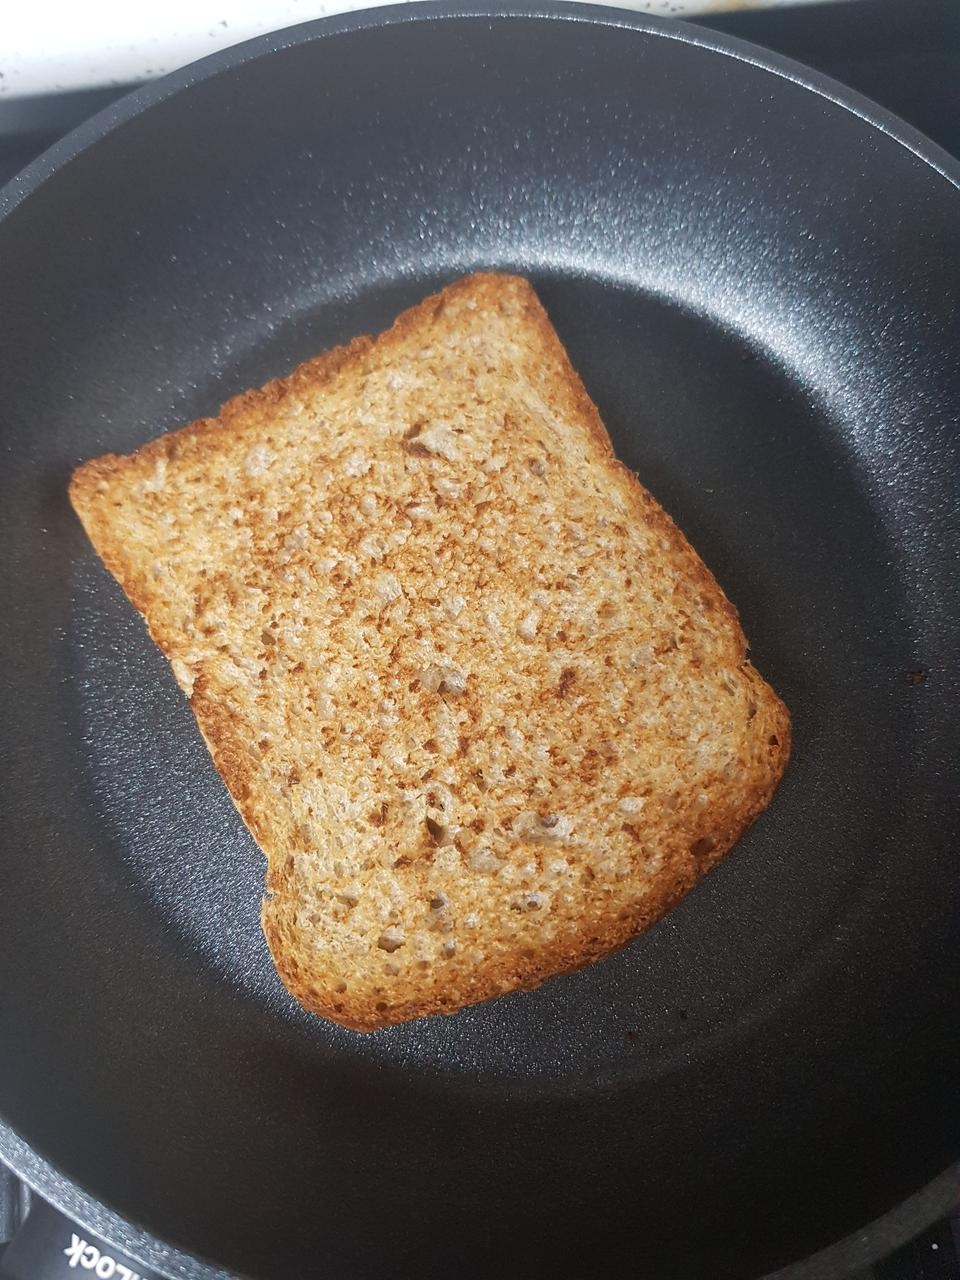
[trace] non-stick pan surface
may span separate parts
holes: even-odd
[[[954,164],[865,102],[750,48],[610,10],[578,8],[470,16],[421,6],[310,25],[218,56],[116,106],[38,162],[0,203],[0,546],[3,802],[0,884],[0,1109],[8,1124],[85,1191],[176,1246],[257,1277],[756,1277],[852,1232],[940,1173],[960,1151],[960,930],[958,926],[960,201]],[[772,807],[719,870],[648,937],[588,971],[449,1017],[361,1037],[303,1014],[283,992],[258,929],[262,860],[236,815],[162,658],[87,544],[64,496],[69,469],[92,454],[128,450],[329,345],[380,326],[444,280],[487,265],[530,274],[609,428],[618,452],[677,519],[740,608],[756,662],[794,711],[795,757]]]

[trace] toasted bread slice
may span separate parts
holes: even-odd
[[[367,1030],[467,1005],[585,965],[640,935],[687,892],[766,806],[788,760],[788,711],[750,664],[736,611],[669,517],[614,456],[603,425],[527,281],[482,273],[462,280],[405,313],[378,339],[357,339],[127,457],[104,456],[77,469],[69,493],[91,540],[167,655],[236,806],[267,858],[263,929],[285,986],[306,1008],[351,1028]]]

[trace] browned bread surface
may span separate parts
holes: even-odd
[[[91,539],[169,659],[235,804],[268,860],[262,923],[279,974],[305,1008],[363,1031],[459,1007],[580,967],[629,941],[667,912],[728,849],[769,801],[789,755],[789,713],[750,664],[736,612],[672,521],[613,454],[605,429],[530,285],[518,277],[479,273],[406,311],[379,339],[357,339],[127,457],[100,457],[75,471],[69,495]]]

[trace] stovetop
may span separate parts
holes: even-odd
[[[906,119],[947,151],[960,158],[960,2],[956,0],[849,0],[840,4],[769,11],[733,12],[701,20],[701,24],[760,44],[808,64],[849,85]],[[4,183],[67,131],[134,86],[18,100],[0,115],[0,184]],[[960,1216],[958,1212],[852,1280],[960,1280]],[[31,1209],[31,1196],[26,1187],[0,1165],[0,1276],[6,1275],[2,1242],[11,1240]],[[17,1280],[45,1280],[45,1275],[62,1275],[70,1265],[69,1253],[56,1270],[10,1270]],[[90,1270],[93,1254],[88,1251],[71,1264]],[[45,1211],[33,1207],[35,1224]],[[120,1267],[109,1274],[124,1275]]]

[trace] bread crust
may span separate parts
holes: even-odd
[[[155,641],[172,662],[215,763],[241,816],[269,860],[261,924],[280,976],[290,993],[308,1010],[355,1030],[368,1031],[435,1013],[450,1012],[507,991],[533,988],[552,976],[581,968],[630,942],[666,914],[731,847],[768,804],[786,766],[790,750],[790,719],[784,705],[748,662],[746,641],[736,612],[705,565],[670,518],[628,469],[616,460],[604,425],[529,283],[518,277],[486,273],[466,277],[406,312],[377,340],[365,336],[297,367],[289,376],[229,400],[216,418],[201,419],[151,442],[130,456],[107,455],[78,467],[70,483],[70,498],[96,550],[136,608],[143,613]],[[552,832],[544,827],[523,843],[511,829],[509,817],[502,833],[498,870],[481,893],[461,866],[487,852],[471,855],[469,843],[458,846],[459,863],[449,872],[457,918],[456,939],[447,938],[445,950],[437,950],[435,933],[448,927],[449,901],[435,886],[446,882],[438,868],[439,851],[453,858],[449,844],[405,866],[407,845],[398,839],[390,881],[375,867],[373,871],[399,902],[418,896],[446,903],[442,908],[417,907],[416,942],[432,959],[425,970],[409,967],[413,962],[394,960],[393,937],[385,932],[376,943],[369,923],[358,937],[349,961],[338,958],[335,942],[343,933],[340,916],[322,917],[329,899],[337,913],[336,895],[315,866],[306,878],[303,860],[311,856],[295,802],[277,794],[276,769],[271,773],[252,753],[253,694],[241,679],[234,688],[223,676],[215,644],[197,625],[208,577],[219,557],[229,566],[232,551],[219,546],[223,526],[212,523],[201,533],[183,517],[179,543],[167,542],[162,520],[176,526],[184,492],[194,501],[207,485],[210,510],[228,511],[233,482],[246,498],[258,491],[236,462],[258,449],[298,451],[300,474],[319,466],[317,449],[297,424],[306,415],[321,413],[328,400],[348,400],[361,423],[353,433],[375,459],[377,448],[408,451],[397,477],[412,469],[432,487],[441,520],[454,521],[443,509],[443,482],[451,492],[483,493],[486,480],[460,482],[475,471],[446,459],[443,449],[455,457],[460,446],[453,436],[443,437],[433,453],[417,442],[428,438],[410,410],[377,445],[362,421],[363,395],[387,370],[394,379],[403,378],[421,352],[441,342],[452,328],[468,360],[483,358],[484,331],[495,329],[503,352],[522,347],[503,400],[512,406],[518,387],[556,423],[556,432],[585,476],[610,505],[613,517],[604,516],[600,498],[591,498],[583,524],[611,543],[607,558],[621,575],[636,561],[633,577],[645,573],[664,597],[660,605],[638,607],[617,626],[596,621],[606,607],[615,611],[620,604],[588,599],[597,645],[606,644],[619,655],[629,643],[631,625],[648,627],[655,638],[667,635],[666,649],[650,660],[659,667],[670,667],[669,678],[681,690],[660,706],[667,721],[682,701],[686,721],[702,734],[695,751],[688,742],[670,739],[662,754],[675,753],[672,769],[689,771],[711,745],[711,733],[724,737],[717,728],[699,726],[688,700],[699,697],[726,709],[719,683],[729,682],[731,728],[723,740],[725,766],[711,765],[670,792],[661,792],[651,783],[648,796],[625,797],[633,802],[673,804],[676,810],[613,826],[595,849],[586,839],[563,848],[573,873],[582,872],[581,881],[564,881],[574,900],[570,909],[556,905],[549,927],[534,938],[527,919],[497,924],[498,917],[483,915],[473,960],[444,960],[452,940],[464,951],[461,921],[472,914],[458,906],[457,892],[464,878],[464,904],[476,901],[487,911],[487,894],[509,898],[504,867],[537,872],[533,879],[509,881],[522,893],[527,882],[543,887],[549,860],[544,850],[560,848]],[[606,690],[600,678],[576,702],[584,712],[561,710],[574,739],[582,726],[585,751],[604,752],[606,740],[598,736],[606,720],[594,705]],[[224,634],[241,635],[231,610],[244,606],[246,587],[267,554],[261,550],[218,591],[217,603],[225,612]],[[605,785],[602,773],[585,771],[581,760],[580,773],[553,770],[551,795],[593,804],[597,787]],[[435,711],[448,715],[459,699],[443,689],[442,678],[438,689],[412,693],[407,723],[423,737],[419,708],[426,707],[424,725]],[[413,572],[407,543],[383,563],[392,565],[404,589],[413,585],[420,591],[424,580]],[[209,549],[209,569],[183,569],[176,547],[186,545],[193,556],[193,541]],[[462,396],[465,421],[476,422],[469,378],[454,396],[446,384],[442,400],[445,411]],[[517,676],[518,687],[539,698],[549,664],[542,654],[525,685]],[[292,677],[275,676],[284,656],[272,646],[262,663],[286,698]],[[536,410],[531,412],[516,431],[524,449],[539,448]],[[262,548],[273,535],[257,513],[234,518],[252,526],[255,547]],[[412,938],[411,917],[398,907],[386,922],[386,930],[406,928],[405,942],[395,944],[398,951]],[[452,752],[440,756],[448,776],[462,782],[474,777]],[[503,563],[505,553],[494,546],[478,563],[478,580],[490,581],[489,564]],[[596,887],[596,861],[617,863],[603,896]],[[642,688],[621,720],[631,727],[644,708]],[[289,776],[315,767],[317,761],[305,746]],[[368,566],[346,590],[361,593],[376,576]],[[510,675],[493,671],[476,677],[488,692]],[[388,489],[371,481],[367,495],[382,506],[391,498]],[[305,921],[307,900],[318,906],[321,920],[313,933]],[[510,438],[511,413],[504,412],[503,451],[522,447]],[[562,509],[546,506],[558,529],[577,531],[563,517]],[[357,894],[336,881],[348,918],[356,911],[348,900]],[[626,765],[608,768],[623,790],[631,777]],[[330,819],[321,824],[321,844],[338,833]],[[382,656],[370,666],[377,679],[390,669]],[[342,469],[328,482],[334,495],[345,482]],[[484,516],[490,503],[475,501],[474,525]],[[525,590],[519,565],[511,581],[515,593]],[[444,366],[447,384],[458,379],[455,362]],[[307,736],[309,720],[294,721],[292,732]],[[678,629],[673,651],[669,646],[669,633],[675,613]],[[537,794],[537,771],[528,770],[530,795]],[[519,816],[528,822],[549,821],[525,809]],[[624,684],[625,671],[610,675],[611,686]],[[642,537],[648,559],[636,554],[636,539]],[[172,597],[182,598],[182,613],[171,612]],[[481,609],[486,588],[481,585],[476,590],[477,607]],[[248,652],[239,638],[237,652],[250,665]],[[562,699],[565,674],[570,668],[562,668],[557,694]],[[699,644],[705,656],[699,661],[688,655]],[[622,795],[610,794],[610,805],[627,803]],[[274,577],[283,570],[279,559],[269,567]],[[529,889],[529,901],[550,895]],[[529,482],[541,494],[539,472]],[[610,715],[611,736],[622,733]],[[582,658],[594,662],[588,641]],[[459,701],[465,705],[473,695],[469,687]],[[636,744],[625,743],[620,754],[625,757]],[[550,466],[558,470],[561,462],[550,453]],[[360,773],[343,774],[357,786]],[[667,733],[655,724],[651,739]],[[613,858],[601,859],[607,845],[613,850]],[[436,429],[428,411],[426,432]],[[280,510],[275,522],[282,525],[286,515]],[[589,597],[589,582],[578,590]],[[662,617],[647,617],[662,606]],[[383,632],[382,614],[374,630]],[[465,825],[460,835],[473,840]],[[372,703],[363,714],[376,715]],[[500,815],[510,804],[498,802]],[[489,316],[489,326],[474,319]],[[390,398],[379,400],[380,413]],[[362,938],[371,954],[364,957]],[[569,489],[570,475],[561,473]],[[510,457],[504,472],[517,460]]]

